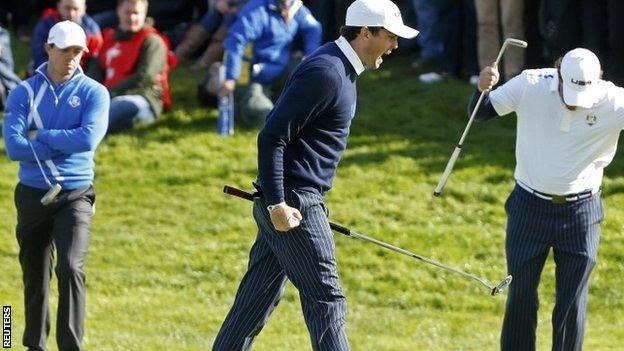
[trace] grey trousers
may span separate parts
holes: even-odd
[[[50,327],[50,316],[48,298],[50,281],[55,250],[57,257],[55,271],[58,281],[59,298],[56,325],[56,339],[59,351],[68,351],[83,350],[82,343],[85,312],[85,277],[84,266],[88,245],[95,193],[93,187],[61,192],[57,201],[47,206],[43,206],[40,201],[46,190],[29,187],[19,183],[15,190],[15,203],[17,210],[17,218],[16,235],[19,246],[19,258],[23,275],[25,312],[25,327],[22,344],[32,350],[45,351]]]
[[[524,39],[524,24],[523,22],[524,0],[476,0],[475,3],[477,18],[477,40],[479,64],[480,69],[493,63],[502,44],[501,39],[511,38]],[[524,50],[516,47],[510,47],[503,60],[504,71],[506,80],[509,80],[521,72],[525,66],[525,54]]]
[[[257,198],[254,203],[254,216],[259,228],[257,239],[251,250],[248,269],[240,285],[232,307],[217,336],[212,350],[219,351],[249,350],[254,339],[264,326],[283,294],[285,284],[288,278],[298,290],[305,321],[311,337],[312,347],[314,351],[349,350],[345,327],[346,301],[339,283],[333,237],[327,217],[327,212],[321,196],[301,191],[289,191],[285,197],[288,204],[299,209],[303,217],[300,226],[285,233],[276,231],[271,223],[263,198]]]

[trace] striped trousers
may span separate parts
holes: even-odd
[[[535,351],[537,316],[539,301],[537,291],[541,273],[550,249],[552,246],[556,267],[556,301],[552,316],[553,335],[552,350],[563,351],[582,350],[585,319],[588,294],[588,281],[596,260],[600,234],[600,222],[604,219],[600,192],[586,199],[559,204],[539,198],[517,185],[504,205],[508,216],[506,250],[508,271],[514,278],[509,290],[501,338],[501,349],[505,351],[512,350]]]
[[[248,350],[283,295],[285,284],[288,278],[298,290],[305,321],[310,334],[313,350],[349,350],[345,327],[346,301],[339,283],[333,237],[327,217],[327,211],[321,196],[307,192],[290,190],[286,195],[286,202],[291,206],[299,209],[303,217],[299,226],[285,233],[276,231],[271,223],[266,204],[262,198],[255,198],[253,213],[259,229],[256,241],[251,249],[248,269],[241,282],[232,307],[221,327],[213,344],[213,350],[217,351]]]

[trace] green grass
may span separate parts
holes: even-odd
[[[93,225],[87,267],[88,303],[85,346],[90,350],[208,350],[231,303],[246,266],[249,250],[256,234],[249,202],[223,196],[221,189],[224,183],[248,189],[256,174],[256,130],[238,130],[232,139],[216,136],[216,112],[198,107],[194,100],[195,76],[179,68],[172,77],[175,111],[160,118],[156,124],[121,135],[107,137],[98,150],[96,164],[97,212]],[[465,106],[472,87],[455,80],[428,87],[417,82],[406,57],[389,58],[380,71],[364,73],[358,84],[358,108],[349,143],[327,201],[333,221],[495,281],[505,277],[504,237],[506,220],[502,205],[513,185],[515,127],[513,117],[472,127],[461,157],[441,199],[432,197],[432,191],[466,122]],[[506,295],[491,297],[476,283],[360,241],[337,235],[335,239],[342,283],[349,302],[348,331],[353,350],[497,350]],[[598,264],[592,276],[585,348],[589,350],[616,350],[624,338],[624,321],[621,317],[624,305],[624,163],[617,158],[608,169],[603,189],[606,212]],[[0,156],[0,304],[13,306],[13,344],[19,346],[23,327],[22,289],[17,244],[14,238],[15,211],[12,199],[18,165]],[[289,284],[285,297],[254,344],[256,350],[307,350],[311,348],[295,289]],[[550,316],[554,299],[554,265],[550,259],[543,273],[538,333],[538,350],[550,349]],[[18,47],[18,59],[26,57],[24,47]],[[56,351],[53,334],[48,343]],[[56,289],[51,300],[54,312]],[[1,142],[0,153],[6,153]]]

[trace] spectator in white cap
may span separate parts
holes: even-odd
[[[84,269],[95,196],[93,187],[95,150],[105,134],[108,120],[109,98],[106,88],[83,74],[79,62],[87,48],[84,31],[77,23],[64,21],[54,25],[50,30],[45,48],[49,60],[37,68],[34,75],[10,91],[4,116],[3,133],[8,157],[14,161],[19,161],[19,181],[15,190],[15,201],[17,212],[16,236],[19,246],[19,260],[23,275],[25,311],[25,325],[22,343],[29,350],[46,351],[51,318],[48,304],[50,276],[55,255],[56,259],[55,273],[58,281],[58,306],[56,322],[56,340],[59,351],[83,350],[86,287]]]
[[[624,127],[624,90],[601,78],[601,65],[596,55],[587,49],[577,48],[566,53],[553,68],[526,70],[495,90],[487,92],[500,79],[496,67],[488,66],[481,71],[478,89],[487,93],[476,116],[479,121],[516,112],[517,118],[515,186],[505,205],[508,218],[506,244],[507,267],[514,280],[510,287],[501,338],[501,350],[535,350],[538,301],[537,290],[543,266],[552,247],[556,268],[556,300],[552,318],[553,330],[552,350],[582,350],[590,274],[596,263],[603,209],[601,199],[601,185],[604,169],[614,157],[620,132]],[[479,93],[474,93],[470,107],[475,106]]]
[[[303,61],[293,72],[258,137],[258,165],[257,192],[253,212],[258,228],[257,240],[251,250],[248,269],[240,285],[233,304],[213,344],[213,351],[248,350],[282,296],[286,282],[290,280],[299,292],[304,318],[309,331],[313,350],[350,350],[346,332],[346,301],[339,280],[332,233],[329,225],[324,197],[330,189],[341,155],[345,148],[356,109],[356,79],[366,68],[378,69],[382,62],[382,56],[397,48],[398,36],[413,38],[419,32],[404,25],[398,8],[390,0],[357,0],[348,9],[341,37],[322,46]]]

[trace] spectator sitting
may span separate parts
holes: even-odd
[[[82,27],[87,36],[87,43],[88,51],[83,54],[81,61],[81,67],[86,70],[89,59],[98,55],[100,49],[103,41],[100,28],[94,20],[85,13],[86,9],[86,0],[58,0],[56,9],[46,9],[35,28],[31,43],[32,59],[32,63],[29,68],[29,75],[32,75],[35,69],[48,60],[48,56],[43,46],[47,41],[48,33],[52,26],[60,21],[69,20],[78,24]]]
[[[137,123],[152,123],[164,110],[169,108],[171,103],[168,82],[168,75],[169,69],[176,64],[168,60],[168,41],[151,24],[151,19],[147,19],[148,0],[119,0],[116,10],[119,22],[119,28],[108,28],[103,31],[104,43],[97,62],[91,64],[88,75],[102,82],[109,89],[112,98],[110,108],[108,133],[115,132],[131,128]]]
[[[8,92],[21,82],[20,78],[14,73],[14,64],[10,42],[10,36],[8,31],[1,27],[0,28],[0,109],[4,108]]]
[[[322,31],[320,24],[300,0],[250,0],[239,12],[236,20],[231,26],[225,41],[224,46],[226,59],[225,80],[220,91],[220,96],[226,96],[235,90],[236,81],[239,77],[245,48],[249,42],[253,42],[252,56],[250,60],[250,85],[247,92],[237,92],[236,101],[237,118],[247,125],[253,125],[261,123],[273,107],[273,103],[270,98],[272,92],[280,91],[288,75],[298,62],[292,55],[293,44],[296,36],[300,34],[303,40],[305,55],[311,54],[321,43]]]
[[[207,3],[203,0],[150,0],[150,3],[147,16],[153,19],[155,28],[166,35],[174,48],[180,42],[189,25],[197,18],[200,18],[206,10]],[[94,20],[99,24],[101,28],[114,27],[118,27],[118,20],[115,9],[116,0],[89,0],[89,13],[91,13]]]
[[[203,70],[209,68],[212,63],[222,60],[223,52],[223,48],[222,43],[226,36],[228,31],[228,27],[233,23],[236,18],[236,12],[248,0],[216,0],[214,10],[208,12],[200,19],[199,23],[193,24],[187,31],[183,40],[175,49],[175,53],[180,62],[185,62],[190,61],[200,48],[206,47],[204,51],[199,58],[191,68],[193,70]]]

